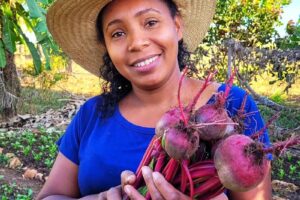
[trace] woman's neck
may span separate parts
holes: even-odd
[[[129,96],[128,96],[133,103],[134,101],[136,105],[147,106],[164,105],[173,106],[177,105],[177,97],[179,82],[181,75],[181,74],[178,69],[178,72],[173,73],[169,79],[164,83],[163,83],[158,87],[151,89],[152,90],[147,89],[147,90],[133,86],[133,89]],[[186,78],[183,81],[182,87],[185,87]]]

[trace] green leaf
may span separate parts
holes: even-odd
[[[47,38],[47,34],[35,31],[34,31],[37,42],[40,43],[46,39]]]
[[[14,22],[15,27],[23,38],[27,46],[28,47],[33,59],[35,69],[36,73],[36,74],[40,74],[42,70],[42,65],[41,58],[37,49],[32,42],[29,41],[29,40],[18,25],[15,23]]]
[[[29,13],[32,18],[45,18],[45,16],[43,15],[39,6],[36,2],[35,0],[26,0],[27,5],[29,10]]]
[[[148,188],[145,186],[143,186],[139,188],[138,191],[141,195],[146,196],[147,191],[148,193]]]
[[[49,3],[48,0],[38,0],[38,2],[46,6],[50,4]]]
[[[37,25],[36,24],[36,29],[34,29],[38,32],[47,32],[48,31],[47,26],[45,21],[39,21]]]
[[[12,17],[13,15],[12,10],[11,12],[10,5],[8,3],[4,3],[3,6],[0,7],[4,14],[5,15],[8,17]]]
[[[13,53],[16,51],[16,34],[13,28],[13,23],[5,14],[3,17],[3,37],[2,39],[6,49],[10,52]]]
[[[0,68],[4,68],[6,65],[6,57],[4,47],[2,42],[0,39]]]

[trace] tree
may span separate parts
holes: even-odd
[[[218,0],[216,10],[216,14],[213,20],[213,24],[210,28],[208,36],[205,41],[210,44],[221,44],[224,40],[231,39],[235,39],[243,43],[246,47],[269,43],[275,37],[277,33],[275,27],[281,24],[280,19],[280,15],[282,12],[282,6],[290,4],[292,0],[225,0]]]
[[[49,70],[51,65],[50,60],[50,54],[59,52],[58,48],[54,43],[50,34],[47,28],[45,15],[46,13],[45,9],[53,2],[50,0],[40,0],[37,2],[34,0],[0,0],[0,110],[1,118],[8,118],[14,116],[16,113],[16,104],[17,100],[20,95],[20,84],[14,62],[14,54],[16,51],[16,44],[23,44],[27,46],[32,56],[35,72],[37,75],[44,69]],[[32,31],[35,35],[37,41],[36,44],[32,43],[23,31],[24,27],[20,24],[24,24],[27,30]],[[45,64],[42,65],[41,54],[38,50],[37,45],[41,45],[45,59]]]
[[[217,80],[221,81],[225,81],[232,68],[234,67],[239,69],[239,84],[250,91],[254,91],[250,86],[250,82],[257,79],[261,74],[268,73],[272,78],[270,84],[277,82],[283,82],[287,83],[285,90],[286,93],[299,76],[300,50],[283,48],[284,45],[294,48],[299,48],[299,24],[290,23],[288,26],[289,36],[280,42],[274,44],[274,40],[278,35],[275,27],[281,24],[280,17],[282,6],[287,5],[292,1],[288,0],[225,0],[218,0],[216,14],[214,18],[213,23],[203,44],[198,47],[192,56],[198,67],[205,71],[214,69],[218,70]],[[281,107],[273,104],[275,109],[281,109]],[[204,73],[199,76],[204,76]]]
[[[300,15],[296,24],[293,20],[291,20],[289,21],[286,27],[286,30],[287,36],[286,36],[282,38],[277,38],[276,41],[277,46],[281,49],[300,49]]]

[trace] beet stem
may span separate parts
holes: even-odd
[[[166,156],[165,152],[161,151],[159,157],[157,158],[157,162],[155,166],[154,171],[161,172],[162,168],[163,168],[164,162]]]
[[[181,175],[178,180],[176,179],[175,178],[174,183],[178,182],[179,179],[181,183],[180,186],[180,191],[183,193],[185,193],[187,185],[187,179],[188,177],[186,175],[185,170],[182,166],[181,169]]]
[[[145,197],[146,200],[151,200],[151,196],[148,190]]]
[[[214,175],[217,173],[215,168],[213,167],[209,167],[211,168],[200,168],[193,170],[189,170],[189,172],[194,183],[197,179],[202,178],[208,179],[208,178]],[[178,184],[181,180],[182,182],[183,177],[187,178],[184,172],[180,172],[182,173],[178,175],[174,181],[175,184]],[[184,189],[185,190],[181,192],[183,192],[186,190]],[[207,178],[204,177],[209,177]],[[183,168],[182,169],[183,171]]]
[[[185,174],[189,181],[190,187],[190,195],[191,199],[193,199],[194,193],[194,186],[192,178],[188,168],[188,162],[190,161],[186,160],[183,160],[182,162],[182,166],[184,170]]]
[[[180,93],[182,85],[183,80],[186,73],[187,73],[188,67],[185,67],[185,68],[180,78],[180,80],[179,84],[177,98],[178,96],[178,103],[180,110],[181,117],[185,125],[187,126],[188,123],[184,115],[182,102],[181,101]]]
[[[296,136],[298,137],[293,137],[285,141],[278,142],[276,143],[271,147],[265,148],[263,151],[263,152],[268,153],[275,153],[276,156],[277,154],[277,156],[281,154],[283,150],[291,146],[294,146],[300,144],[300,136]]]
[[[248,94],[249,96],[248,92],[246,92],[243,98],[243,100],[239,110],[237,112],[237,116],[238,114],[239,118],[243,119],[245,117],[244,113],[245,115],[245,108],[247,100]]]
[[[194,98],[192,102],[188,107],[188,111],[189,111],[193,110],[200,96],[210,83],[211,79],[213,78],[216,73],[216,71],[214,72],[209,74],[205,79],[205,81],[201,88],[197,94]]]
[[[246,113],[239,115],[239,118],[243,118],[242,119],[249,116],[253,115],[259,112],[258,110],[256,111],[254,111]]]
[[[222,185],[219,178],[217,176],[213,176],[215,177],[212,177],[197,188],[195,190],[195,195],[202,195],[209,191],[219,187]]]
[[[229,122],[227,123],[223,122],[225,123],[217,122],[212,122],[210,123],[199,123],[195,125],[192,125],[192,127],[201,128],[206,126],[217,125],[238,125],[238,123],[232,122],[233,123]],[[219,120],[222,121],[226,121],[224,120]]]
[[[190,168],[188,169],[191,169],[195,167],[209,166],[213,166],[214,163],[213,160],[202,160],[204,161],[199,161],[195,163],[194,163],[188,167]]]
[[[220,195],[220,194],[225,192],[225,188],[222,184],[220,187],[219,185],[219,188],[212,193],[207,194],[203,196],[202,195],[200,199],[211,199],[219,195]]]
[[[237,72],[237,71],[236,67],[231,74],[226,84],[226,86],[224,96],[224,102],[222,103],[225,103],[225,101],[229,95],[229,93],[233,84],[234,78]]]
[[[145,153],[144,154],[144,155],[136,172],[136,183],[135,181],[134,186],[136,189],[139,185],[142,179],[142,174],[141,169],[143,166],[148,165],[151,161],[152,156],[151,155],[153,151],[155,144],[155,143],[159,142],[159,139],[154,136],[150,142],[150,143],[147,148]]]
[[[268,121],[265,126],[256,133],[251,136],[251,138],[255,140],[256,139],[258,139],[265,131],[273,122],[274,121],[280,116],[280,112],[277,112],[276,114],[271,117]]]
[[[178,161],[172,158],[168,161],[170,162],[167,164],[168,167],[165,172],[165,179],[169,182],[171,183],[176,174],[178,167]]]

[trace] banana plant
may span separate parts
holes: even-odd
[[[50,55],[55,54],[61,54],[61,52],[57,46],[54,42],[47,28],[46,21],[46,10],[52,2],[52,0],[0,0],[0,68],[4,68],[7,64],[6,60],[5,51],[7,51],[13,55],[16,51],[16,44],[23,44],[27,46],[32,56],[35,73],[37,74],[41,73],[43,69],[50,70],[51,68]],[[36,40],[35,44],[29,39],[25,33],[25,31],[29,31],[34,33]],[[42,57],[41,53],[38,49],[38,46],[41,46],[44,58],[45,58],[45,64],[43,67],[42,61]],[[26,30],[23,28],[26,27]]]

